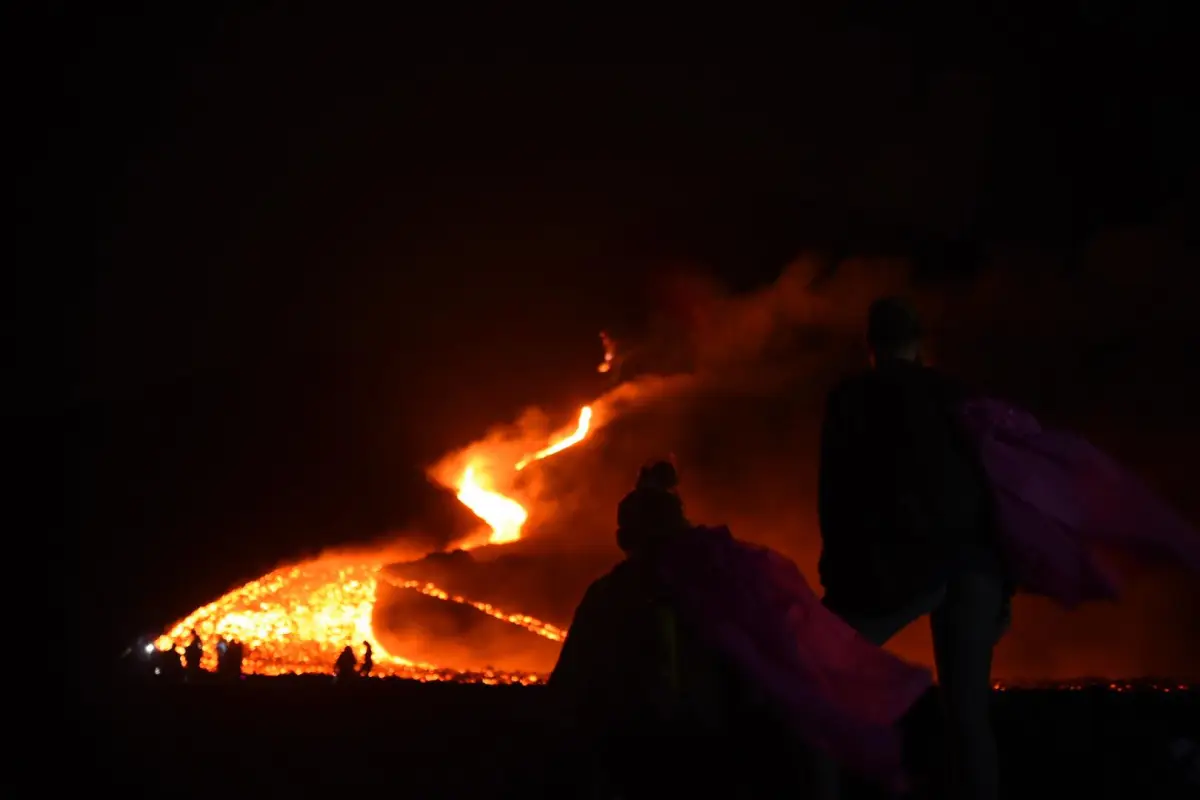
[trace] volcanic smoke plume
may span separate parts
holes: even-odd
[[[548,414],[536,409],[432,466],[428,474],[480,518],[479,528],[444,553],[338,555],[280,569],[194,612],[165,633],[157,645],[182,649],[194,627],[204,640],[209,659],[218,636],[247,644],[246,668],[253,673],[328,672],[342,646],[371,642],[379,672],[431,679],[533,680],[551,667],[575,605],[587,584],[619,558],[613,534],[616,503],[645,459],[672,453],[679,464],[684,498],[693,521],[729,524],[736,536],[776,547],[794,558],[813,581],[819,544],[814,507],[817,431],[824,392],[838,376],[864,363],[858,332],[870,298],[909,285],[902,263],[846,263],[833,281],[823,281],[819,263],[800,260],[772,286],[752,295],[730,296],[704,280],[688,279],[686,315],[656,329],[670,341],[629,341],[605,335],[601,372],[622,382],[585,407]],[[911,292],[928,323],[932,358],[1056,421],[1064,420],[1170,489],[1170,477],[1153,471],[1154,422],[1132,417],[1128,397],[1095,389],[1132,360],[1147,374],[1156,367],[1136,336],[1120,364],[1091,375],[1087,357],[1114,302],[1139,296],[1136,288],[1107,274],[1041,279],[1035,290],[997,271],[970,286]],[[1198,654],[1189,631],[1198,600],[1177,575],[1145,571],[1132,573],[1124,603],[1067,613],[1036,599],[1018,599],[1014,629],[996,655],[1000,676],[1051,679],[1082,675],[1195,674]],[[930,662],[927,627],[918,624],[890,645],[903,656]],[[1057,339],[1048,332],[1057,325],[1066,329]],[[1145,446],[1128,446],[1133,432]],[[1176,395],[1161,402],[1188,405]]]

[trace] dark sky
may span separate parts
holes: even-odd
[[[28,95],[34,120],[29,194],[39,261],[10,296],[18,361],[32,376],[6,399],[21,427],[51,431],[68,445],[65,557],[79,567],[84,629],[106,648],[146,628],[153,629],[286,558],[455,511],[423,482],[422,467],[530,403],[552,404],[594,396],[599,329],[640,323],[652,308],[657,277],[677,269],[705,271],[736,291],[768,284],[797,252],[906,256],[930,280],[972,273],[981,252],[999,243],[1039,248],[1067,264],[1096,232],[1142,222],[1188,204],[1196,165],[1180,25],[1154,4],[1111,2],[991,5],[987,13],[936,2],[909,16],[888,3],[830,4],[779,21],[520,19],[449,21],[349,18],[274,9],[236,15],[166,12],[106,18],[45,8],[29,25]]]

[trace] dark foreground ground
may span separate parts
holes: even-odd
[[[79,758],[68,761],[60,778],[91,791],[121,790],[127,796],[288,797],[522,798],[571,796],[570,747],[547,721],[543,690],[536,687],[491,687],[479,685],[425,685],[379,679],[338,687],[322,679],[250,679],[233,684],[189,685],[130,683],[88,693],[80,717]],[[1080,690],[1009,690],[995,695],[995,718],[1001,741],[1007,797],[1158,798],[1190,797],[1169,754],[1170,741],[1181,736],[1197,737],[1200,709],[1195,692],[1092,688]],[[852,786],[848,796],[872,796]]]

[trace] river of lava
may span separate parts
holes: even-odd
[[[277,570],[232,591],[181,620],[155,642],[159,651],[174,649],[181,654],[195,629],[204,644],[203,669],[215,670],[218,640],[239,641],[245,645],[244,672],[263,675],[331,673],[334,662],[344,646],[351,645],[358,652],[363,642],[372,644],[375,666],[372,674],[432,681],[454,681],[496,683],[536,683],[540,679],[533,674],[504,672],[468,673],[431,664],[415,662],[387,652],[375,638],[371,625],[378,581],[384,579],[397,586],[443,600],[470,605],[481,612],[555,641],[562,641],[567,632],[525,615],[509,614],[487,604],[448,594],[430,584],[412,581],[395,583],[380,574],[380,564],[353,564],[338,560],[320,560]]]

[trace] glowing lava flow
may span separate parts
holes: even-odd
[[[154,643],[160,651],[175,650],[182,655],[194,629],[205,646],[201,666],[210,670],[215,668],[218,641],[240,641],[245,647],[243,670],[250,674],[329,673],[344,646],[359,648],[364,641],[372,646],[376,674],[428,680],[480,681],[486,683],[537,682],[537,675],[499,672],[469,673],[413,661],[387,652],[374,635],[371,624],[379,580],[445,601],[468,605],[483,613],[555,642],[564,641],[567,631],[523,614],[508,613],[488,604],[450,595],[432,584],[413,581],[395,581],[380,572],[382,564],[327,558],[275,571],[230,592],[178,622]],[[489,544],[501,544],[518,540],[529,513],[519,502],[495,490],[493,480],[478,459],[469,461],[456,484],[457,498],[490,527]],[[582,407],[575,430],[513,465],[514,472],[575,445],[588,436],[592,421],[592,407]]]
[[[205,646],[201,666],[209,670],[216,667],[216,650],[219,639],[242,641],[247,650],[244,667],[250,673],[267,674],[327,672],[344,646],[371,642],[378,665],[404,668],[417,667],[406,660],[392,657],[377,644],[370,625],[375,601],[377,565],[346,565],[319,561],[278,570],[230,592],[186,617],[155,642],[160,650],[183,647],[190,639],[194,628]]]
[[[488,604],[450,595],[432,584],[413,581],[395,581],[380,574],[378,564],[349,564],[332,559],[280,569],[230,592],[178,622],[154,643],[160,651],[175,649],[181,656],[195,629],[205,646],[201,667],[215,670],[218,640],[241,641],[246,648],[243,670],[249,674],[330,673],[337,656],[347,644],[358,649],[363,642],[371,643],[375,664],[374,674],[430,680],[480,681],[487,683],[538,682],[536,674],[502,672],[468,673],[413,661],[388,653],[376,639],[370,626],[379,580],[442,600],[468,605],[483,613],[556,642],[564,640],[567,631],[525,615],[507,613]]]
[[[523,459],[515,465],[515,469],[520,471],[534,461],[541,460],[564,450],[582,441],[589,433],[592,416],[592,410],[590,406],[584,406],[580,412],[576,430],[570,435],[530,456]]]
[[[477,462],[472,462],[466,467],[457,484],[457,498],[492,529],[487,542],[494,545],[508,543],[520,539],[521,529],[528,517],[526,509],[518,502],[494,490],[488,477],[482,474]],[[520,471],[534,461],[538,461],[562,451],[582,441],[589,434],[593,413],[590,406],[585,406],[581,409],[575,431],[570,434],[514,464],[514,470]]]
[[[481,478],[477,477],[474,465],[467,467],[460,480],[457,494],[457,498],[491,528],[492,532],[488,541],[492,544],[503,544],[518,540],[523,526],[528,516],[527,512],[523,506],[514,500],[481,485]]]
[[[489,604],[470,600],[461,596],[451,595],[432,584],[418,581],[406,581],[392,584],[402,588],[416,590],[425,595],[460,604],[468,605],[492,617],[523,628],[535,634],[556,642],[565,641],[567,629],[555,626],[527,615],[507,613]]]

